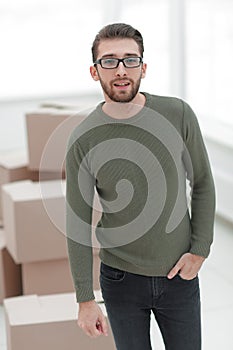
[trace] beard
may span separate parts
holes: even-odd
[[[129,80],[131,84],[130,87],[131,87],[130,91],[114,91],[112,87],[114,83],[114,81],[112,81],[108,84],[110,85],[105,84],[102,79],[100,79],[100,83],[104,92],[111,100],[115,102],[126,103],[130,102],[134,99],[137,94],[138,93],[141,81],[141,75],[138,80],[135,82],[130,79],[127,79],[128,82]],[[120,80],[120,79],[115,79],[118,81]],[[121,79],[123,82],[124,80],[125,79]]]

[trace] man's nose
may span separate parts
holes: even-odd
[[[120,62],[116,70],[116,75],[119,76],[123,76],[127,75],[127,72],[125,67],[123,63],[124,62]]]

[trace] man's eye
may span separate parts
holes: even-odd
[[[133,63],[137,63],[138,61],[138,59],[136,58],[128,58],[124,61],[126,61],[126,63],[132,64]]]
[[[101,62],[106,65],[110,65],[115,64],[116,60],[114,59],[105,59]]]

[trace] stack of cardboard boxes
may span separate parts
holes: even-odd
[[[1,226],[0,233],[0,303],[2,303],[3,299],[7,297],[18,295],[22,294],[21,267],[13,258],[10,254],[7,247],[6,242],[6,237],[3,211],[2,190],[4,184],[26,179],[30,178],[31,174],[30,170],[28,169],[28,165],[27,156],[26,152],[20,151],[5,151],[0,153],[0,228]]]
[[[35,293],[40,295],[45,294],[71,292],[73,289],[68,263],[65,235],[63,235],[51,220],[43,204],[40,189],[40,183],[27,180],[5,184],[2,189],[3,211],[5,236],[6,244],[8,250],[16,263],[21,264],[22,268],[22,278],[23,294],[30,294]],[[61,182],[58,180],[52,180],[47,182],[50,189],[49,198],[44,199],[52,199],[55,207],[59,210],[64,199],[60,194],[53,191],[55,182]]]
[[[73,312],[77,310],[74,299],[74,289],[68,262],[64,223],[65,219],[65,166],[64,162],[67,142],[70,132],[87,116],[68,109],[42,108],[26,115],[26,121],[28,141],[28,160],[25,154],[20,155],[15,153],[0,155],[0,172],[1,178],[0,187],[1,197],[0,216],[3,228],[0,232],[0,302],[5,298],[4,305],[6,316],[7,339],[8,349],[17,350],[35,349],[35,342],[39,342],[38,349],[64,349],[62,338],[67,337],[69,349],[114,349],[112,338],[99,340],[99,346],[81,335],[75,324],[75,317]],[[99,263],[98,248],[94,248],[94,289],[99,291]],[[100,207],[93,211],[93,226],[97,223],[101,215],[101,207],[96,195],[95,202]],[[63,220],[63,226],[52,217],[46,207],[46,201]],[[28,310],[21,314],[21,309]],[[36,338],[41,336],[41,342]],[[33,336],[29,337],[33,329]],[[41,191],[42,187],[47,191]],[[16,298],[8,298],[16,295]]]

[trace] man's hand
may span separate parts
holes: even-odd
[[[102,334],[106,336],[108,335],[108,328],[105,316],[103,314],[100,308],[94,300],[93,300],[85,302],[79,303],[78,324],[79,327],[89,336],[95,338],[101,335]]]
[[[186,253],[180,258],[176,264],[168,274],[167,276],[170,280],[178,274],[184,279],[186,280],[190,280],[196,277],[205,259],[204,257],[189,253]]]

